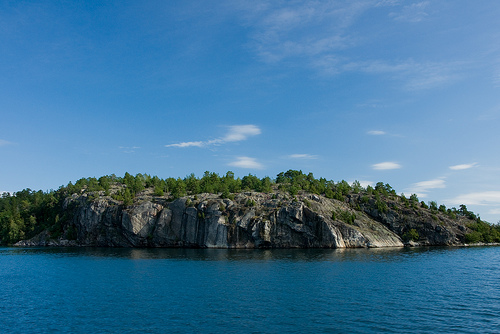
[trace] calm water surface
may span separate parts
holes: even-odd
[[[478,247],[472,248],[306,250],[217,250],[62,248],[0,248],[0,333],[212,333],[216,332],[247,333],[500,333],[500,247]]]

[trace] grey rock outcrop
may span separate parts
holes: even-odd
[[[401,236],[410,228],[417,228],[422,237],[421,244],[432,245],[448,245],[460,243],[460,228],[451,226],[449,222],[437,222],[428,217],[416,215],[406,215],[402,212],[391,211],[380,213],[368,206],[358,206],[357,211],[348,203],[326,198],[322,196],[304,194],[293,197],[281,192],[269,194],[251,192],[236,194],[232,201],[213,194],[202,194],[178,199],[171,202],[153,197],[144,197],[141,202],[127,207],[107,197],[92,201],[83,196],[74,195],[66,200],[65,208],[72,211],[72,219],[65,224],[63,235],[52,240],[49,233],[45,232],[32,239],[19,242],[20,247],[39,245],[127,247],[192,247],[215,248],[335,248],[364,247],[402,247],[404,243]],[[337,217],[349,217],[348,221]]]

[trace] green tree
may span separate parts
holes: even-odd
[[[88,178],[87,186],[87,190],[88,192],[92,192],[99,191],[103,189],[99,184],[98,180],[94,177],[90,177],[92,178]]]
[[[122,183],[126,185],[127,187],[132,188],[135,181],[135,180],[134,176],[133,176],[127,172],[126,172],[122,180]]]
[[[220,186],[220,178],[217,173],[206,171],[204,175],[200,181],[200,187],[201,192],[208,193],[215,193],[219,192]]]
[[[242,183],[241,179],[237,178],[236,180],[232,171],[228,171],[224,177],[222,178],[222,182],[225,188],[226,186],[229,193],[235,193],[241,191]]]
[[[185,177],[184,181],[186,185],[186,189],[187,193],[192,194],[197,194],[201,192],[200,183],[200,181],[196,178],[194,173],[192,173]]]
[[[358,193],[360,193],[363,189],[359,181],[357,180],[356,179],[353,183],[351,189],[352,187],[353,192],[357,194]]]
[[[259,179],[254,175],[250,174],[248,175],[243,177],[242,180],[242,188],[246,190],[254,190],[258,191],[260,189],[261,183],[260,179]]]
[[[405,207],[409,207],[410,202],[409,202],[408,198],[405,197],[404,193],[403,193],[400,195],[401,201],[405,206]]]
[[[172,198],[175,199],[179,198],[186,195],[186,186],[182,179],[180,178],[178,178],[175,183],[172,189],[171,194]]]
[[[258,189],[262,192],[268,193],[272,191],[272,182],[270,178],[266,176],[260,180],[260,189]]]
[[[416,229],[411,229],[409,230],[403,234],[402,238],[404,242],[413,241],[418,241],[420,237],[418,231],[417,233]]]
[[[347,195],[351,190],[351,188],[349,184],[344,180],[343,180],[337,184],[336,187],[336,191],[338,191],[342,196],[343,197]]]
[[[106,195],[109,195],[110,186],[111,186],[110,178],[107,176],[103,176],[99,178],[98,181],[99,186],[105,191]]]
[[[159,185],[154,186],[154,195],[157,196],[164,196],[164,190],[162,186],[160,185],[162,184],[157,184]]]
[[[377,182],[377,183],[375,187],[375,191],[382,195],[387,195],[387,192],[385,184],[382,182]]]
[[[123,204],[126,206],[132,205],[133,203],[134,196],[132,194],[129,188],[125,188],[123,192],[122,199],[123,197]]]

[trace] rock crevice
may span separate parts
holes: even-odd
[[[19,242],[23,246],[46,245],[102,246],[107,247],[191,247],[214,248],[314,248],[379,247],[404,247],[403,233],[411,228],[417,229],[421,235],[420,245],[445,245],[460,244],[465,230],[448,222],[435,223],[420,216],[393,211],[382,213],[369,206],[358,206],[357,211],[346,203],[316,195],[299,195],[292,198],[282,194],[278,201],[276,194],[250,193],[239,193],[232,199],[223,199],[213,194],[205,194],[177,199],[171,202],[161,202],[151,198],[127,207],[109,198],[90,201],[83,197],[74,196],[66,199],[65,206],[74,208],[72,218],[66,223],[65,230],[75,229],[76,233],[73,239],[66,238],[68,232],[54,241],[46,231],[34,238]],[[348,213],[348,222],[335,216],[335,212]]]

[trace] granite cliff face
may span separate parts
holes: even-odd
[[[435,216],[420,210],[409,209],[397,203],[383,212],[376,209],[370,201],[363,201],[361,196],[351,196],[344,202],[304,193],[293,197],[280,191],[268,194],[253,192],[235,194],[233,199],[223,199],[214,194],[202,194],[180,198],[170,202],[147,195],[140,197],[134,205],[125,206],[109,197],[91,200],[85,195],[68,197],[64,204],[65,210],[72,213],[71,218],[63,225],[63,233],[55,239],[46,231],[31,239],[19,242],[18,246],[50,245],[57,246],[153,247],[252,248],[301,248],[390,247],[408,245],[462,245],[467,228],[458,221]],[[407,240],[405,233],[412,230],[418,234],[418,240]]]

